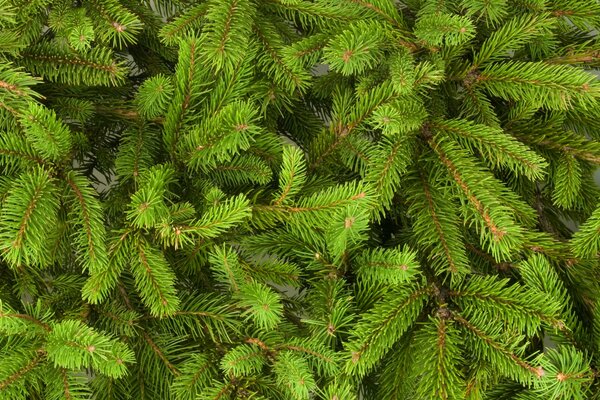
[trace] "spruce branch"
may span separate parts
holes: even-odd
[[[47,43],[42,43],[38,45],[29,47],[26,53],[22,53],[23,57],[21,64],[50,81],[74,85],[84,84],[89,85],[117,86],[121,84],[125,78],[126,71],[123,64],[115,60],[112,50],[107,48],[95,47],[89,52],[81,55],[69,53],[51,46]]]
[[[71,149],[72,134],[66,126],[59,121],[53,111],[34,103],[30,103],[29,108],[21,119],[20,122],[26,133],[27,138],[31,143],[32,147],[40,154],[52,161],[62,161],[69,153]]]
[[[207,11],[204,17],[206,21],[203,30],[206,35],[205,51],[209,62],[214,68],[217,71],[223,70],[229,72],[244,56],[248,42],[252,27],[254,8],[252,3],[247,0],[228,0],[226,1],[209,1]]]
[[[381,55],[381,48],[385,38],[382,27],[375,22],[367,23],[360,21],[350,26],[349,28],[330,40],[330,43],[323,49],[323,58],[333,70],[346,75],[356,74],[370,68],[373,64]]]
[[[593,377],[589,369],[589,361],[584,354],[572,348],[564,347],[550,350],[540,359],[544,373],[542,380],[538,383],[533,391],[536,395],[556,399],[566,395],[575,398],[583,398],[581,394],[590,393],[588,389],[593,379]]]
[[[420,273],[420,267],[416,259],[416,253],[405,247],[401,249],[375,249],[370,251],[366,251],[360,254],[355,261],[357,268],[357,274],[361,279],[375,283],[383,283],[392,285],[396,285],[414,280],[416,276]]]
[[[126,363],[134,362],[133,352],[124,345],[109,336],[100,334],[79,321],[73,320],[66,320],[52,326],[52,330],[48,336],[46,348],[48,358],[56,365],[70,369],[78,369],[84,367],[93,367],[102,373],[115,378],[123,375],[126,371]]]
[[[303,400],[309,398],[311,391],[315,388],[316,384],[313,376],[305,359],[292,352],[283,351],[278,354],[277,359],[274,366],[274,370],[277,377],[277,383],[285,389],[293,399]]]
[[[284,0],[268,0],[268,3],[275,5],[274,9],[279,13],[283,14],[291,20],[298,19],[302,25],[309,27],[314,26],[328,26],[333,23],[334,24],[348,23],[360,18],[360,9],[357,7],[353,7],[348,4],[340,4],[333,2],[320,1],[316,2],[291,2]]]
[[[536,292],[524,289],[517,284],[507,286],[508,280],[501,280],[490,277],[473,277],[461,287],[448,291],[448,295],[463,309],[463,316],[468,318],[477,314],[482,315],[487,315],[491,319],[497,318],[502,320],[519,331],[523,331],[530,335],[536,334],[542,321],[554,325],[558,325],[558,317],[561,307],[558,301],[553,301],[543,292]],[[485,313],[482,313],[482,309],[487,309]],[[478,317],[482,320],[488,317]]]
[[[181,375],[177,376],[172,385],[173,390],[176,395],[183,399],[193,399],[202,393],[204,389],[210,385],[215,374],[215,368],[213,362],[210,357],[203,354],[193,354],[190,358],[180,369]]]
[[[453,321],[438,317],[428,322],[420,331],[415,339],[420,365],[418,369],[419,376],[416,390],[420,397],[426,399],[441,399],[446,400],[463,398],[466,385],[461,371],[456,368],[461,357],[462,350],[460,346],[460,334]]]
[[[276,33],[276,28],[270,21],[257,19],[253,27],[253,31],[258,41],[259,48],[262,50],[256,61],[259,68],[271,79],[287,94],[292,94],[297,91],[301,93],[305,91],[308,86],[309,74],[304,69],[297,66],[286,61],[284,54],[284,44],[280,37]]]
[[[347,342],[346,349],[349,355],[346,365],[346,371],[355,373],[362,376],[370,370],[408,329],[414,323],[425,305],[426,297],[430,292],[430,288],[409,287],[389,291],[386,297],[363,317],[351,332],[351,339]]]
[[[484,347],[477,347],[477,352],[476,356],[494,364],[496,370],[502,374],[518,381],[524,384],[530,384],[543,376],[544,371],[541,367],[537,367],[530,361],[521,357],[515,350],[515,343],[508,346],[498,340],[497,335],[493,334],[498,328],[493,328],[492,333],[488,333],[479,326],[457,314],[453,314],[453,318],[465,331]]]
[[[507,55],[509,50],[515,51],[526,45],[528,42],[533,40],[540,36],[547,35],[555,23],[549,14],[541,13],[539,14],[527,14],[514,17],[509,20],[489,36],[481,46],[473,61],[472,70],[474,70],[489,62],[496,61]]]
[[[283,148],[282,169],[279,178],[279,193],[273,203],[276,206],[289,202],[302,188],[306,180],[306,165],[303,153],[297,147],[287,146]]]
[[[574,206],[582,185],[581,169],[579,162],[575,157],[569,154],[562,157],[554,172],[555,182],[555,186],[552,195],[552,199],[555,204],[565,208],[570,208]]]
[[[10,171],[14,169],[27,169],[37,164],[37,165],[42,166],[45,162],[41,156],[28,141],[24,141],[22,136],[20,134],[13,132],[4,132],[0,139],[0,164],[4,167],[6,171]]]
[[[135,44],[137,40],[137,36],[143,28],[143,24],[137,16],[124,7],[117,0],[91,0],[89,3],[89,8],[92,13],[96,28],[99,32],[99,37],[101,41],[110,43],[113,47],[122,48],[130,44]]]
[[[524,62],[515,61],[511,62],[490,64],[475,79],[475,86],[480,86],[493,95],[509,100],[525,101],[533,105],[553,110],[567,110],[576,106],[585,108],[592,106],[597,100],[600,95],[600,85],[595,77],[582,69],[565,65],[552,65],[541,62]]]
[[[589,257],[591,258],[597,256],[600,251],[600,207],[598,207],[574,235],[571,241],[571,244],[574,254],[580,257]]]
[[[479,221],[479,229],[488,233],[481,238],[482,242],[493,254],[497,258],[501,258],[515,249],[521,242],[520,233],[522,229],[515,223],[507,208],[497,203],[497,206],[492,205],[499,200],[481,186],[488,178],[481,176],[476,180],[472,178],[477,175],[478,167],[467,157],[458,155],[461,151],[454,142],[432,138],[428,140],[431,147],[437,154],[449,173],[473,208]]]
[[[171,46],[176,44],[181,40],[188,36],[196,29],[200,27],[208,10],[209,3],[203,3],[192,6],[184,11],[160,29],[158,35],[164,43]]]
[[[69,189],[68,199],[70,203],[71,209],[70,216],[79,229],[74,235],[74,241],[77,247],[78,255],[84,268],[92,273],[104,269],[108,263],[108,259],[105,241],[105,231],[101,205],[96,197],[96,193],[90,187],[89,181],[84,177],[71,170],[66,177],[66,183]]]
[[[428,46],[432,47],[443,45],[450,47],[460,45],[470,40],[474,37],[475,31],[473,24],[467,17],[454,14],[438,12],[430,13],[425,11],[418,19],[415,25],[414,35]]]
[[[141,85],[136,97],[139,112],[143,116],[149,119],[151,119],[163,114],[166,109],[169,102],[172,97],[174,89],[170,79],[161,74],[148,79]]]
[[[39,349],[36,353],[34,357],[30,359],[27,363],[2,380],[0,380],[0,391],[3,391],[9,389],[11,385],[23,378],[27,374],[29,373],[41,363],[46,357],[46,353],[43,349]]]
[[[180,134],[184,123],[189,116],[190,109],[194,106],[203,92],[202,88],[209,81],[207,71],[202,68],[201,59],[201,49],[204,43],[203,39],[192,37],[180,40],[179,57],[174,78],[176,83],[174,98],[167,110],[164,124],[165,134],[164,141],[174,157],[177,148]]]
[[[501,131],[484,125],[474,124],[465,120],[445,120],[431,122],[430,126],[433,130],[443,132],[448,134],[472,152],[484,156],[486,161],[497,167],[503,165],[519,174],[523,174],[533,180],[541,179],[548,164],[544,159],[510,136]]]
[[[360,6],[364,9],[367,9],[371,11],[379,17],[387,22],[391,25],[398,29],[404,29],[404,22],[395,4],[391,2],[384,0],[373,0],[369,1],[361,0],[351,0],[351,2],[356,4]]]
[[[132,235],[132,231],[127,231],[113,237],[108,242],[108,262],[104,268],[95,268],[90,272],[90,276],[82,288],[82,297],[92,304],[97,304],[104,300],[107,296],[117,285],[119,276],[129,263],[130,255],[133,250]]]
[[[598,398],[598,354],[600,339],[600,286],[596,281],[600,231],[596,170],[600,162],[600,85],[597,78],[599,5],[585,0],[461,0],[457,2],[373,0],[92,0],[76,2],[60,0],[0,0],[0,275],[0,399],[282,399],[575,399]]]
[[[407,171],[412,158],[412,151],[414,146],[410,138],[399,136],[394,137],[387,137],[381,140],[375,151],[370,155],[366,173],[365,180],[373,186],[373,190],[379,194],[379,212],[382,213],[391,206],[393,197],[400,185],[400,181],[404,173]]]
[[[428,258],[437,274],[448,271],[453,275],[469,272],[469,264],[466,253],[465,246],[459,227],[459,221],[452,204],[443,194],[440,187],[434,184],[428,173],[419,171],[411,174],[407,179],[408,187],[409,211],[414,219],[412,226],[413,231],[419,244],[428,250]]]
[[[55,187],[51,178],[46,171],[40,168],[36,168],[30,172],[23,173],[17,180],[3,203],[0,218],[0,246],[4,260],[14,268],[23,264],[44,265],[49,261],[48,246],[47,240],[50,236],[53,222],[57,219],[58,203]]]
[[[240,154],[232,158],[231,161],[217,165],[210,171],[212,179],[216,184],[226,186],[239,186],[253,184],[264,185],[271,181],[273,172],[268,164],[261,158],[252,154]]]
[[[131,258],[130,268],[135,280],[136,286],[145,305],[149,308],[150,312],[153,316],[160,316],[171,315],[176,312],[179,307],[179,300],[176,293],[175,284],[175,276],[168,264],[161,251],[155,248],[142,237],[136,239],[135,255]]]

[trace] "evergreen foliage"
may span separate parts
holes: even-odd
[[[600,189],[593,181],[600,162],[600,3],[596,0],[201,0],[0,0],[0,399],[371,400],[600,399]]]

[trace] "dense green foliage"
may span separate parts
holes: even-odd
[[[392,400],[409,399],[477,400],[600,399],[600,191],[592,178],[600,160],[600,82],[593,71],[600,66],[600,2],[587,0],[0,0],[0,399]]]

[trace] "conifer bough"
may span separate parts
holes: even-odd
[[[379,400],[420,399],[465,400],[600,399],[600,191],[593,178],[600,162],[600,3],[596,0],[454,0],[450,1],[336,0],[0,0],[0,399]]]

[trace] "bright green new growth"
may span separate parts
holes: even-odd
[[[563,400],[600,399],[600,209],[597,173],[600,162],[600,2],[573,0],[423,0],[152,0],[0,0],[0,399],[97,400],[401,400]]]

